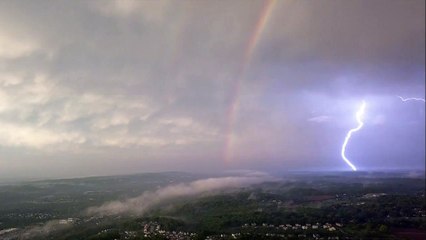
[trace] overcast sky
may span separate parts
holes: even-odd
[[[214,171],[240,169],[273,170],[351,170],[340,157],[340,150],[347,131],[357,126],[355,113],[364,99],[367,103],[364,128],[354,134],[348,145],[347,156],[361,170],[388,168],[392,169],[425,168],[425,103],[420,101],[403,102],[396,96],[425,98],[425,2],[421,0],[362,0],[340,1],[336,0],[226,1],[95,1],[22,1],[2,0],[0,4],[0,178],[21,177],[63,177],[174,170],[197,171]]]

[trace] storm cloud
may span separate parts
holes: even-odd
[[[266,1],[137,1],[127,0],[83,1],[7,1],[0,2],[0,177],[55,177],[126,173],[142,171],[185,170],[205,171],[246,168],[259,169],[346,169],[340,158],[339,151],[345,132],[356,124],[353,113],[362,100],[368,101],[365,130],[354,138],[348,153],[362,169],[387,167],[400,168],[402,162],[410,168],[424,168],[424,103],[401,103],[396,96],[425,97],[425,2],[420,0],[406,0],[301,1],[291,0],[275,1],[248,59],[244,59],[259,24]],[[228,133],[228,109],[235,97],[234,86],[241,79],[235,123]],[[231,133],[233,137],[231,160],[226,163],[223,158],[224,144]],[[242,77],[239,68],[246,60],[248,64]]]

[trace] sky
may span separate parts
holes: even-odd
[[[198,171],[202,172],[247,169],[264,171],[351,170],[341,157],[340,152],[346,133],[357,126],[355,115],[363,100],[366,104],[363,128],[352,136],[347,146],[346,155],[359,170],[384,169],[425,169],[425,103],[420,101],[402,101],[396,96],[425,98],[425,2],[421,0],[360,0],[342,1],[330,0],[310,1],[306,0],[154,1],[103,0],[79,1],[20,1],[0,0],[0,178],[47,178],[102,175],[158,171]]]

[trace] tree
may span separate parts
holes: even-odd
[[[381,226],[380,224],[379,231],[383,233],[384,233],[388,232],[388,227],[387,226],[382,224]]]

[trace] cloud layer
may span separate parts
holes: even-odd
[[[240,188],[254,184],[272,180],[272,177],[265,175],[255,175],[253,176],[238,176],[215,178],[211,178],[198,180],[188,183],[183,183],[164,187],[152,192],[148,191],[137,197],[128,199],[121,201],[115,201],[106,203],[98,207],[92,207],[87,210],[87,214],[92,215],[112,215],[125,214],[142,215],[154,207],[160,204],[176,199],[184,197],[192,197],[203,194],[213,194],[218,191],[228,189]]]
[[[102,1],[1,1],[0,6],[0,151],[0,176],[68,176],[167,170],[215,170],[231,168],[286,169],[333,167],[340,163],[339,149],[344,133],[354,124],[353,111],[362,99],[369,101],[368,112],[372,125],[380,126],[354,142],[352,157],[360,159],[359,163],[367,168],[387,165],[396,168],[408,158],[412,167],[424,167],[424,105],[401,105],[394,95],[424,97],[425,85],[425,5],[424,1],[385,0],[323,1],[319,2],[290,0],[276,1],[252,51],[248,51],[260,20],[265,1],[231,1],[167,1],[106,0]],[[223,150],[228,135],[228,110],[236,96],[239,100],[233,129],[232,160],[226,163],[223,158]],[[242,80],[240,70],[247,52],[252,52]],[[235,97],[234,85],[241,79],[240,91]],[[366,146],[376,146],[368,150],[363,147],[365,141],[374,141]],[[389,144],[400,147],[386,148]]]

